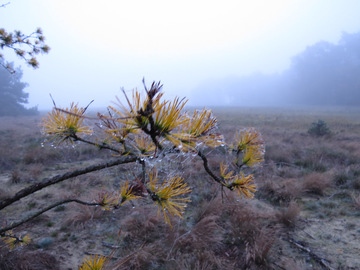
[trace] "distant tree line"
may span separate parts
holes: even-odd
[[[307,103],[313,105],[360,105],[360,32],[353,34],[343,33],[341,40],[337,45],[322,41],[306,48],[306,50],[292,59],[292,63],[288,73],[289,77],[289,90],[294,98],[294,102],[303,103]]]
[[[328,42],[322,41],[308,47],[302,52],[292,58],[290,67],[282,73],[269,75],[259,73],[255,73],[249,76],[235,77],[218,80],[209,81],[200,86],[193,99],[201,101],[200,97],[206,92],[208,97],[214,96],[215,100],[210,100],[211,105],[225,105],[240,106],[247,105],[251,106],[256,105],[309,105],[320,106],[349,105],[353,106],[360,105],[360,33],[349,34],[344,32],[338,44],[333,44]]]

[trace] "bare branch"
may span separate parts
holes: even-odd
[[[205,155],[200,151],[198,151],[198,155],[203,161],[203,165],[207,173],[217,182],[223,186],[225,186],[222,183],[221,179],[212,172],[208,165],[208,161]]]
[[[7,231],[8,231],[21,225],[27,222],[52,209],[58,206],[69,203],[74,202],[84,205],[91,206],[99,206],[99,204],[97,203],[92,203],[86,202],[76,199],[66,199],[61,201],[60,201],[53,204],[43,209],[38,211],[27,218],[25,218],[15,223],[13,223],[9,226],[0,229],[0,235],[1,235]]]
[[[106,168],[112,167],[121,164],[131,163],[136,161],[139,157],[131,156],[125,156],[114,160],[101,163],[94,165],[89,166],[85,168],[76,170],[55,176],[51,178],[47,178],[38,183],[25,188],[16,193],[15,195],[0,201],[0,210],[23,198],[40,190],[44,188],[63,181],[71,178],[91,172],[100,170]]]

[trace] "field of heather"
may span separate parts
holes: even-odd
[[[223,134],[226,142],[232,140],[236,131],[246,127],[253,127],[260,131],[265,142],[265,162],[254,170],[257,189],[254,199],[241,199],[235,194],[216,185],[205,172],[202,160],[196,155],[179,155],[176,160],[165,157],[155,162],[164,174],[171,171],[178,171],[193,190],[183,219],[171,218],[172,229],[167,223],[151,200],[135,201],[113,211],[105,211],[100,208],[72,203],[64,204],[44,213],[13,230],[21,234],[30,234],[31,244],[10,250],[4,243],[0,243],[0,269],[77,269],[87,255],[104,255],[110,258],[109,269],[310,269],[360,269],[360,110],[353,108],[297,109],[216,108],[212,111],[218,120],[218,132]],[[85,145],[57,146],[44,141],[39,124],[43,116],[27,117],[0,117],[0,202],[26,187],[48,178],[114,158],[111,153]],[[103,192],[119,187],[123,181],[136,178],[141,172],[141,163],[120,165],[81,175],[43,189],[7,207],[0,211],[0,226],[4,227],[27,217],[52,202],[72,198],[91,202]],[[223,147],[208,150],[209,166],[216,171],[221,161]],[[324,135],[316,130],[320,122],[327,128]]]

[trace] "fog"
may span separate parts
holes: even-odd
[[[7,61],[14,61],[15,66],[22,66],[24,82],[30,83],[25,91],[29,93],[29,106],[37,106],[41,111],[53,107],[49,92],[59,106],[68,106],[73,100],[84,106],[94,99],[93,107],[109,106],[116,96],[121,96],[121,87],[130,92],[133,88],[142,88],[142,77],[149,84],[153,81],[161,81],[168,99],[177,96],[190,98],[189,105],[198,106],[278,106],[303,104],[316,105],[354,105],[350,99],[334,104],[337,99],[337,90],[347,84],[339,79],[347,80],[345,74],[356,74],[360,65],[360,54],[353,53],[347,58],[354,66],[350,71],[344,63],[337,72],[336,82],[330,82],[332,97],[322,103],[322,97],[327,95],[323,88],[327,77],[319,78],[317,71],[327,69],[329,73],[343,59],[337,54],[328,65],[316,66],[317,60],[324,62],[326,57],[321,54],[330,50],[333,57],[339,50],[347,50],[351,47],[340,46],[346,40],[353,44],[357,39],[356,33],[360,32],[360,0],[336,1],[323,0],[225,1],[147,1],[123,1],[17,0],[0,9],[0,27],[8,31],[19,30],[25,33],[32,33],[37,27],[41,27],[51,50],[49,54],[38,57],[41,66],[35,71],[10,51],[2,51]],[[315,98],[307,99],[314,89],[321,89]],[[359,81],[349,83],[348,88],[354,89],[359,86]],[[298,95],[304,89],[308,89],[306,94]],[[312,71],[306,75],[303,69]],[[348,91],[351,97],[355,90]]]

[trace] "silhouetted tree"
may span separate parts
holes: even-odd
[[[28,98],[29,94],[24,92],[24,89],[29,85],[21,80],[23,74],[22,71],[19,67],[15,69],[17,71],[13,74],[9,73],[6,69],[0,69],[0,116],[24,115],[35,114],[38,112],[36,106],[28,109],[23,106],[28,103]],[[1,62],[0,60],[0,64],[4,64]]]

